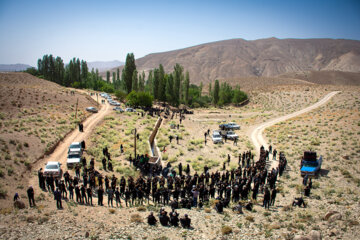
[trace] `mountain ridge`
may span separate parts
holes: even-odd
[[[162,64],[166,72],[171,72],[176,63],[181,64],[190,74],[190,78],[193,83],[208,83],[218,79],[223,79],[245,77],[272,77],[287,73],[314,71],[331,71],[360,72],[360,41],[356,40],[320,38],[312,39],[301,39],[289,38],[285,39],[269,38],[254,40],[247,40],[239,38],[201,44],[181,49],[158,53],[152,53],[136,60],[136,65],[139,72],[144,71],[146,72]],[[116,71],[116,68],[111,70]]]

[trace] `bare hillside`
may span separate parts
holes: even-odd
[[[270,38],[251,41],[240,39],[235,39],[208,43],[183,49],[167,52],[150,54],[142,58],[136,60],[137,70],[148,70],[157,67],[162,63],[166,71],[172,71],[175,63],[180,63],[184,68],[190,72],[191,81],[195,83],[203,82],[208,83],[217,79],[223,79],[244,77],[261,76],[269,77],[292,72],[317,71],[330,70],[353,72],[360,72],[360,41],[336,39],[282,39]]]

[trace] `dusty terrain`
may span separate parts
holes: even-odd
[[[8,198],[12,197],[14,191],[18,191],[20,195],[24,195],[28,184],[22,179],[27,176],[24,174],[33,167],[33,163],[37,162],[45,153],[50,151],[57,142],[64,138],[68,132],[75,128],[78,122],[86,118],[89,114],[84,111],[86,107],[97,104],[86,95],[79,94],[71,95],[70,90],[48,81],[42,80],[25,73],[1,73],[0,78],[0,135],[1,147],[0,160],[1,190],[2,194],[8,193]],[[9,206],[9,202],[0,197],[0,203],[2,207]],[[75,111],[77,98],[78,100],[78,106],[77,119],[75,119]]]
[[[35,238],[68,239],[81,239],[87,237],[94,239],[291,239],[298,235],[307,235],[312,231],[322,234],[323,239],[355,239],[359,234],[359,197],[360,192],[358,159],[360,152],[359,140],[360,126],[360,103],[358,87],[344,87],[301,84],[295,85],[270,86],[266,88],[252,89],[249,93],[251,101],[248,105],[240,108],[235,107],[204,109],[196,109],[193,115],[186,115],[186,119],[179,125],[179,129],[171,129],[170,125],[179,123],[178,117],[164,121],[157,137],[158,146],[166,146],[166,151],[163,155],[164,164],[171,162],[175,167],[178,163],[189,164],[192,172],[202,171],[205,164],[211,167],[211,171],[220,170],[227,154],[231,154],[231,162],[227,169],[236,167],[238,154],[250,149],[256,152],[250,137],[252,131],[260,124],[311,106],[333,91],[341,91],[320,107],[296,117],[266,128],[263,135],[268,143],[286,154],[289,164],[284,176],[278,180],[279,193],[275,206],[268,211],[261,207],[261,196],[253,212],[245,211],[244,215],[236,215],[228,208],[223,214],[217,214],[210,206],[205,209],[179,209],[180,214],[188,213],[192,220],[193,230],[161,226],[149,227],[144,221],[150,211],[158,212],[160,206],[155,206],[150,202],[149,206],[125,208],[114,208],[108,207],[105,195],[105,207],[79,205],[72,201],[63,201],[64,210],[57,210],[53,196],[40,190],[37,183],[36,168],[51,158],[58,156],[62,162],[66,158],[59,153],[73,140],[85,139],[87,144],[87,159],[94,155],[96,161],[95,166],[105,175],[127,176],[139,174],[128,164],[127,156],[133,152],[133,137],[131,130],[136,127],[140,135],[138,143],[140,154],[148,151],[146,140],[157,119],[135,113],[116,113],[104,104],[99,114],[85,120],[85,133],[79,133],[77,129],[70,133],[54,154],[39,161],[32,169],[30,183],[34,185],[37,207],[18,210],[2,206],[2,213],[0,217],[0,239],[31,239]],[[310,148],[317,150],[324,158],[323,172],[314,182],[311,197],[304,199],[308,205],[307,209],[290,207],[292,200],[302,192],[302,179],[299,173],[299,159],[303,151]],[[204,142],[204,131],[217,129],[219,123],[233,121],[240,125],[241,129],[236,131],[240,138],[237,147],[230,142],[214,145],[208,136],[206,146]],[[115,163],[113,172],[105,172],[101,166],[101,150],[103,146],[108,146]],[[331,209],[341,213],[328,220],[323,218]],[[174,139],[169,143],[169,135],[177,135],[181,138],[178,145]],[[232,232],[225,235],[221,231],[228,227]],[[124,145],[125,153],[121,154],[119,148],[120,144]],[[7,199],[10,203],[13,192],[9,192]]]

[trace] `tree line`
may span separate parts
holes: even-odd
[[[199,86],[191,84],[189,72],[184,70],[183,66],[177,63],[173,68],[172,72],[166,73],[162,64],[146,73],[143,70],[140,74],[136,67],[134,53],[127,54],[125,65],[121,72],[119,68],[114,72],[106,71],[106,81],[104,81],[97,70],[92,69],[90,73],[86,61],[74,58],[65,66],[63,60],[59,57],[55,57],[51,55],[44,55],[42,59],[38,59],[38,69],[33,68],[25,70],[31,74],[59,84],[67,87],[82,88],[86,88],[115,94],[120,100],[127,99],[129,103],[135,106],[147,106],[152,105],[153,100],[166,103],[176,107],[182,104],[192,107],[206,107],[212,104],[214,105],[221,106],[232,103],[236,104],[240,103],[248,98],[245,92],[241,91],[239,86],[235,86],[234,88],[225,82],[220,84],[219,80],[215,80],[214,87],[210,82],[208,94],[203,95],[203,82]]]

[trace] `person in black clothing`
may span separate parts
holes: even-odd
[[[105,156],[102,160],[103,168],[105,172],[106,170],[106,160]]]
[[[181,224],[183,228],[190,228],[191,224],[191,220],[186,213],[183,218],[180,219]]]
[[[177,134],[176,139],[178,145],[179,143],[179,136]]]
[[[219,200],[217,204],[216,202],[215,208],[218,213],[222,213],[223,211],[223,203],[220,199],[220,202]]]
[[[56,200],[56,204],[58,209],[62,209],[61,192],[58,187],[57,189],[56,187],[56,191],[54,193],[54,200]]]
[[[170,214],[170,222],[171,226],[173,226],[177,227],[179,222],[179,220],[178,215],[179,215],[175,210],[174,208]]]
[[[84,139],[81,143],[82,150],[83,149],[85,149],[85,143]]]
[[[83,204],[87,203],[85,204],[88,204],[88,200],[86,194],[86,189],[84,185],[82,185],[80,191],[81,189],[81,203]],[[85,198],[85,202],[84,200]]]
[[[263,206],[266,208],[264,209],[268,208],[269,210],[270,202],[270,198],[271,198],[269,189],[267,188],[265,188],[264,198],[263,202]]]
[[[31,186],[27,189],[27,193],[29,201],[29,206],[32,207],[32,206],[36,206],[34,198],[34,191],[32,186]]]
[[[302,204],[305,209],[306,207],[306,205],[302,197],[298,197],[300,198],[295,198],[295,199],[292,204],[292,206],[296,206],[301,207]]]
[[[310,191],[311,189],[309,185],[305,187],[304,191],[304,195],[307,197],[311,196],[310,195]]]
[[[270,205],[273,206],[274,206],[275,201],[277,192],[276,188],[273,188],[271,194],[271,198]]]
[[[14,198],[13,197],[14,202],[18,200],[20,200],[20,198],[18,194],[19,193],[15,193]]]
[[[85,190],[87,191],[88,203],[91,205],[93,205],[92,200],[92,191],[91,187],[89,187]]]
[[[168,226],[168,224],[170,220],[168,216],[166,211],[162,211],[160,216],[159,218],[161,225],[166,226]]]
[[[72,199],[73,201],[74,188],[72,184],[70,183],[68,188],[69,192],[69,199]]]
[[[149,225],[156,225],[157,221],[158,220],[154,217],[153,212],[150,212],[150,214],[147,218],[148,220],[147,221]]]
[[[117,208],[119,204],[120,208],[121,207],[121,203],[120,196],[121,195],[118,186],[115,191],[116,206]]]
[[[99,206],[103,206],[103,197],[104,191],[102,187],[99,187],[98,192],[98,204]]]

